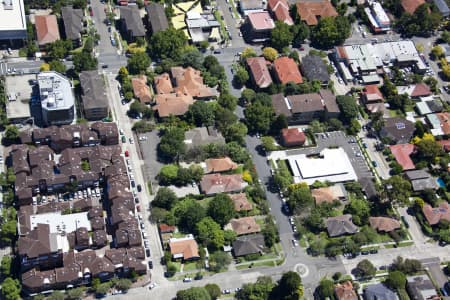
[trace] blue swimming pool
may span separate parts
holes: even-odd
[[[438,178],[437,181],[438,185],[442,188],[446,187],[445,186],[445,184],[442,178]]]

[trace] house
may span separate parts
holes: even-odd
[[[358,227],[352,223],[352,216],[349,214],[339,216],[327,218],[326,223],[327,230],[330,237],[335,237],[348,234],[353,234],[357,232],[358,231]]]
[[[200,127],[194,128],[185,132],[185,138],[184,142],[187,148],[191,148],[204,145],[213,144],[225,144],[225,140],[221,133],[217,131],[214,127],[210,126],[208,127]]]
[[[252,235],[247,235],[239,237],[232,243],[233,253],[235,257],[245,256],[251,254],[259,253],[262,254],[265,246],[265,242],[263,234],[250,234]]]
[[[172,80],[175,87],[175,92],[191,95],[195,99],[201,99],[206,100],[210,99],[219,95],[217,89],[211,88],[204,84],[203,79],[200,71],[195,69],[191,67],[186,68],[180,67],[172,67],[171,70]]]
[[[123,33],[124,37],[126,37],[127,41],[131,42],[135,41],[137,37],[145,37],[145,30],[140,14],[139,8],[136,6],[122,6],[119,8],[120,14],[120,20],[121,30]]]
[[[434,208],[430,205],[428,204],[424,204],[422,211],[425,217],[430,225],[434,225],[438,224],[441,220],[445,220],[449,222],[450,222],[450,207],[448,203],[449,202],[441,202],[438,207]]]
[[[225,230],[233,230],[238,236],[243,235],[251,234],[253,233],[257,233],[261,231],[260,225],[256,223],[256,221],[254,217],[244,217],[242,218],[229,220],[231,221],[226,225],[224,227]]]
[[[437,300],[441,299],[432,282],[426,274],[422,275],[408,276],[406,286],[407,291],[411,299],[418,300]]]
[[[398,117],[394,117],[390,118],[386,118],[383,127],[380,132],[381,137],[387,138],[396,144],[403,144],[408,143],[411,139],[415,130],[415,125],[411,121]]]
[[[83,30],[83,21],[84,15],[82,9],[76,9],[70,6],[66,6],[61,8],[61,16],[64,26],[65,35],[66,39],[71,40],[76,48],[77,47],[80,46],[81,40],[81,34]]]
[[[439,113],[436,113],[436,115],[439,120],[441,129],[443,133],[443,135],[450,135],[450,113],[448,112],[443,112]]]
[[[418,100],[422,97],[427,97],[432,95],[432,93],[429,87],[424,83],[416,83],[418,84],[414,84],[407,86],[398,86],[397,89],[399,95],[406,94],[411,98],[414,99]]]
[[[372,30],[376,33],[385,32],[390,30],[390,20],[380,3],[375,1],[371,1],[368,8],[367,6],[364,10],[370,23]]]
[[[246,60],[250,73],[253,83],[256,87],[262,89],[266,88],[270,85],[272,84],[272,79],[269,72],[267,65],[267,61],[262,57],[251,57]]]
[[[138,75],[140,76],[133,77],[131,81],[134,95],[137,97],[142,104],[146,104],[151,102],[152,100],[152,94],[150,89],[148,85],[147,84],[147,76],[143,75]]]
[[[224,158],[206,159],[205,162],[205,173],[211,173],[231,171],[237,169],[238,165],[234,162],[228,157],[222,157]]]
[[[38,44],[41,48],[46,45],[54,42],[60,39],[59,27],[58,26],[57,19],[55,15],[35,15],[35,25]]]
[[[294,23],[290,15],[288,2],[285,0],[269,0],[268,3],[268,7],[275,19],[288,25],[293,25]]]
[[[450,152],[450,140],[449,139],[445,140],[441,140],[437,142],[442,146],[444,151],[446,152]]]
[[[302,58],[301,68],[302,74],[306,76],[310,81],[319,80],[323,85],[327,85],[330,79],[330,74],[329,76],[327,65],[320,56],[314,55],[307,55]],[[329,1],[324,1],[327,2]]]
[[[347,197],[347,193],[343,184],[339,183],[334,185],[326,187],[323,187],[311,190],[311,193],[315,201],[316,205],[318,205],[324,203],[332,203],[332,202],[337,200],[341,201],[346,199]]]
[[[336,102],[336,98],[330,91],[324,90],[320,90],[319,93],[315,93],[294,95],[290,95],[285,97],[281,94],[272,95],[272,105],[276,115],[284,114],[287,118],[289,124],[302,124],[311,122],[314,119],[318,119],[322,120],[328,118],[334,118],[338,116],[340,111]]]
[[[159,3],[153,2],[148,2],[148,3],[145,7],[147,14],[148,33],[154,34],[158,32],[163,31],[169,28],[169,23],[165,13],[165,10],[163,5]]]
[[[119,133],[118,128],[116,123],[100,122],[96,122],[91,125],[91,129],[97,133],[102,144],[105,145],[117,145],[118,143]]]
[[[371,227],[376,230],[380,232],[390,232],[394,230],[399,229],[401,226],[399,221],[395,219],[387,217],[369,217],[369,222]]]
[[[173,88],[169,73],[163,73],[163,74],[156,76],[155,75],[154,81],[155,89],[157,94],[168,94],[173,92]]]
[[[239,9],[244,16],[246,16],[251,13],[259,12],[264,11],[265,7],[265,2],[261,0],[240,0],[239,3]]]
[[[290,82],[298,84],[303,83],[303,80],[298,67],[297,63],[291,58],[284,56],[276,59],[273,64],[274,72],[278,81],[282,84],[286,84]]]
[[[230,194],[228,195],[232,201],[233,202],[235,211],[249,211],[253,209],[252,203],[249,202],[247,198],[246,194],[241,192],[242,193],[234,194]]]
[[[269,13],[266,11],[259,12],[254,12],[247,15],[245,28],[246,27],[248,32],[245,36],[249,42],[258,43],[264,42],[270,38],[271,31],[275,28],[275,24]]]
[[[178,93],[162,94],[157,94],[155,97],[155,101],[156,105],[152,109],[157,112],[159,118],[165,118],[171,115],[176,116],[181,116],[185,114],[188,110],[190,105],[195,102],[191,95],[184,94],[177,92]]]
[[[168,233],[174,233],[176,230],[176,226],[170,225],[169,225],[163,223],[159,225],[159,230],[161,234]]]
[[[366,108],[370,113],[374,113],[379,111],[384,112],[385,108],[384,103],[384,98],[382,94],[377,85],[366,85],[361,95],[362,102],[365,104]]]
[[[283,145],[287,147],[291,147],[300,146],[304,145],[304,144],[306,140],[306,136],[304,132],[298,128],[283,128],[281,131],[281,140]]]
[[[442,112],[444,108],[442,103],[441,100],[437,99],[433,99],[433,100],[422,101],[416,102],[415,107],[416,110],[420,116]],[[431,123],[431,127],[435,124]],[[440,129],[440,124],[439,127]]]
[[[0,40],[10,46],[16,48],[22,47],[23,43],[27,37],[27,29],[26,12],[23,0],[13,0],[11,1],[5,2],[4,7],[0,12]]]
[[[344,281],[346,282],[339,283],[335,286],[334,290],[337,300],[358,300],[358,297],[356,293],[353,288],[352,282],[350,281]]]
[[[398,300],[398,298],[395,292],[390,289],[385,285],[381,283],[376,283],[378,284],[373,284],[369,285],[364,288],[364,300]]]
[[[433,0],[434,3],[437,8],[442,16],[444,17],[448,17],[450,14],[450,9],[445,1],[441,0]]]
[[[393,145],[389,146],[390,149],[397,163],[401,165],[404,171],[409,170],[414,170],[415,166],[410,156],[415,152],[415,146],[412,144],[400,144],[396,145]]]
[[[104,83],[103,76],[98,73],[98,71],[82,71],[79,76],[82,92],[82,96],[81,94],[83,109],[85,118],[90,121],[95,120],[100,120],[104,118],[108,117],[109,109],[109,103],[107,97]]]
[[[439,186],[437,183],[436,178],[433,178],[427,171],[423,170],[411,170],[413,171],[409,171],[405,172],[405,174],[406,178],[410,181],[414,192],[418,192],[423,191],[427,189],[435,190],[439,188]]]
[[[185,261],[192,260],[200,258],[199,252],[198,245],[192,235],[189,235],[183,238],[171,238],[169,241],[169,246],[171,254],[173,259],[178,259],[180,258]]]
[[[219,173],[215,173],[213,174],[208,174],[203,176],[200,182],[200,186],[201,192],[207,195],[213,195],[219,193],[238,192],[243,190],[248,184],[242,179],[242,175],[240,174],[223,175]]]
[[[412,15],[419,6],[426,3],[425,0],[401,0],[401,5],[404,11]]]
[[[310,1],[306,0],[302,0],[296,4],[297,12],[300,17],[300,19],[310,26],[317,25],[320,18],[329,17],[335,17],[339,15],[333,6],[330,1],[326,0]]]

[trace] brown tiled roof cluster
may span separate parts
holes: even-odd
[[[288,25],[293,25],[294,23],[290,15],[289,10],[289,5],[287,1],[285,0],[269,0],[268,2],[268,6],[269,8],[275,16],[276,20],[286,23]]]
[[[287,84],[288,82],[292,82],[298,84],[303,83],[303,79],[298,66],[296,62],[291,58],[284,56],[276,59],[273,64],[275,72],[277,75],[279,81],[283,84]]]
[[[169,245],[172,256],[181,255],[182,255],[183,259],[187,260],[200,257],[199,256],[198,247],[198,245],[194,238],[190,239],[186,238],[187,239],[171,239],[169,243]]]
[[[59,29],[56,16],[54,15],[36,15],[35,18],[35,24],[36,32],[38,43],[41,46],[54,42],[60,39]]]
[[[248,66],[254,82],[259,88],[265,88],[272,84],[272,79],[271,77],[267,66],[268,62],[262,57],[251,57],[246,60]]]
[[[357,232],[358,231],[358,227],[352,223],[352,216],[349,214],[339,216],[327,218],[326,223],[328,233],[330,237],[334,237],[343,235],[348,234],[353,234]]]
[[[425,3],[425,0],[401,0],[401,4],[405,12],[406,12],[412,15],[419,6]]]
[[[205,173],[209,173],[222,172],[234,170],[239,166],[228,157],[225,157],[221,158],[205,159],[206,167]]]
[[[340,111],[336,102],[336,97],[330,91],[326,90],[320,90],[319,93],[315,93],[284,96],[283,94],[278,94],[272,95],[272,105],[276,114],[278,115],[283,114],[287,117],[291,117],[293,114],[301,113],[318,112],[326,111],[339,113]]]
[[[318,1],[308,1],[302,0],[296,4],[297,6],[297,11],[302,21],[303,21],[308,25],[317,25],[319,18],[330,17],[334,17],[339,15],[333,6],[330,1],[326,0]]]
[[[446,220],[450,222],[450,207],[448,203],[449,202],[441,202],[438,207],[434,208],[430,205],[429,204],[425,204],[422,209],[423,213],[427,220],[430,225],[434,225],[438,224],[441,220]]]
[[[254,217],[244,217],[242,218],[229,220],[231,221],[226,225],[225,224],[225,229],[229,229],[234,231],[237,235],[242,235],[254,233],[257,233],[261,231],[260,225],[256,223],[256,221]]]
[[[370,225],[372,228],[381,232],[390,232],[396,229],[400,228],[400,223],[399,221],[392,218],[386,217],[370,217],[369,220]]]
[[[306,142],[306,137],[305,133],[298,128],[283,128],[281,132],[282,141],[285,146],[295,146],[302,145]]]
[[[342,283],[338,283],[335,287],[335,293],[338,300],[358,300],[358,297],[356,293],[353,288],[352,282],[350,281],[346,281]]]
[[[243,190],[247,184],[247,183],[243,181],[241,174],[221,175],[223,174],[215,173],[213,174],[208,174],[203,176],[200,185],[202,192],[208,195],[220,193],[237,192]]]
[[[139,75],[139,76],[132,78],[132,84],[134,96],[138,98],[141,103],[150,103],[152,100],[152,96],[151,91],[148,85],[147,84],[147,76],[143,75]]]
[[[247,211],[252,210],[252,203],[249,202],[245,193],[240,193],[236,194],[230,194],[229,196],[232,201],[234,205],[234,209],[237,211]]]

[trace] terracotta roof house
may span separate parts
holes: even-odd
[[[430,205],[428,204],[424,204],[422,211],[425,217],[430,225],[434,225],[438,224],[441,220],[446,220],[450,222],[450,207],[448,203],[449,202],[441,202],[438,207],[434,208]]]
[[[440,122],[441,128],[442,131],[444,135],[450,135],[450,113],[446,112],[441,112],[443,113],[436,113],[436,115]]]
[[[411,139],[415,130],[415,125],[411,121],[398,117],[388,118],[384,119],[384,125],[380,132],[380,136],[388,138],[397,144],[402,144],[408,143]]]
[[[291,82],[298,84],[303,83],[303,79],[299,70],[297,63],[291,58],[284,56],[276,59],[273,64],[275,74],[278,80],[281,84],[285,84]]]
[[[81,33],[83,29],[83,21],[84,15],[82,9],[76,9],[70,6],[66,6],[61,8],[61,18],[64,24],[64,28],[66,39],[72,40],[76,46],[80,45],[81,40]]]
[[[224,172],[234,170],[239,166],[228,157],[224,157],[222,158],[206,159],[205,162],[206,166],[205,171],[205,173],[209,173]]]
[[[147,84],[147,76],[143,75],[139,75],[139,76],[132,78],[131,82],[132,84],[134,96],[138,98],[140,102],[144,104],[149,103],[152,101],[152,96],[151,91],[148,85]]]
[[[290,15],[289,10],[289,5],[287,1],[285,0],[269,0],[268,3],[268,7],[269,9],[272,13],[277,21],[280,21],[288,25],[293,25],[294,23]]]
[[[164,73],[162,74],[157,76],[156,75],[154,79],[155,89],[157,94],[168,94],[173,92],[173,88],[169,73]]]
[[[159,225],[159,229],[160,233],[172,233],[176,231],[176,226],[173,226],[162,223],[162,224]]]
[[[337,300],[358,300],[358,297],[356,293],[353,288],[352,282],[350,281],[346,281],[342,283],[339,283],[336,285],[334,290]]]
[[[296,4],[298,15],[300,16],[301,20],[305,22],[308,26],[317,25],[320,18],[327,17],[334,17],[339,15],[333,6],[330,1],[326,0],[312,1],[306,1],[302,0]]]
[[[223,175],[218,173],[208,174],[203,176],[200,182],[200,188],[202,192],[207,195],[211,195],[219,193],[238,192],[244,189],[248,184],[242,179],[242,175],[240,174]]]
[[[211,126],[207,127],[200,127],[194,128],[185,132],[185,138],[184,142],[187,148],[192,148],[198,146],[206,145],[211,144],[225,144],[225,140],[221,133],[218,130]]]
[[[407,94],[409,97],[417,99],[421,97],[426,97],[432,95],[432,93],[429,87],[424,83],[418,83],[413,85],[405,86],[398,86],[397,89],[399,95],[403,94]]]
[[[261,89],[266,88],[271,84],[272,84],[272,79],[270,75],[269,71],[267,67],[267,61],[262,57],[252,57],[247,59],[246,61],[249,68],[252,80],[256,87]]]
[[[257,233],[261,231],[260,225],[256,223],[256,221],[254,217],[242,217],[244,218],[234,219],[230,220],[230,222],[223,228],[227,229],[232,230],[239,236],[240,235],[244,235],[253,233]]]
[[[369,217],[369,222],[371,227],[376,230],[380,232],[390,232],[396,229],[399,229],[401,226],[399,221],[395,219],[387,217]]]
[[[437,142],[443,147],[444,151],[449,152],[450,152],[450,140],[448,139],[444,140],[441,140]]]
[[[378,284],[373,284],[369,285],[364,288],[364,299],[367,300],[398,300],[398,298],[395,292],[390,289],[385,285],[381,283],[376,283]]]
[[[60,35],[57,20],[55,15],[36,15],[35,18],[35,23],[37,38],[38,43],[40,47],[50,43],[52,43],[60,39]]]
[[[402,167],[404,171],[408,170],[412,170],[416,168],[410,156],[412,154],[415,152],[415,145],[411,144],[396,144],[398,145],[393,145],[389,146],[390,149],[395,159]]]
[[[176,259],[182,258],[184,260],[189,260],[201,258],[198,251],[198,244],[192,236],[187,237],[183,238],[176,239],[178,238],[173,238],[169,240],[169,245],[171,253],[173,258]]]
[[[120,25],[121,30],[128,41],[134,41],[138,37],[145,37],[145,29],[140,15],[140,11],[137,6],[120,6]]]
[[[155,99],[156,105],[152,107],[154,111],[157,111],[159,118],[165,118],[171,115],[177,116],[181,116],[185,114],[188,110],[189,106],[195,102],[191,95],[184,94],[177,92],[179,93],[161,94],[155,95]]]
[[[423,274],[424,275],[407,276],[406,289],[411,299],[418,300],[438,300],[442,299],[438,294],[433,283],[427,275]]]
[[[406,178],[410,181],[413,189],[413,191],[417,192],[422,191],[428,189],[435,190],[439,188],[436,178],[433,178],[427,171],[423,170],[411,170],[413,171],[409,171],[405,172],[405,174]]]
[[[260,12],[254,12],[247,15],[246,21],[246,25],[249,29],[247,33],[244,38],[250,42],[263,42],[270,39],[271,30],[275,28],[275,24],[269,13],[266,11],[262,11]]]
[[[362,97],[362,101],[365,105],[367,110],[372,113],[378,112],[379,111],[383,112],[385,109],[384,102],[384,98],[382,94],[377,85],[366,85],[361,95]]]
[[[239,193],[237,194],[229,194],[229,196],[232,201],[233,202],[235,211],[248,211],[252,210],[252,203],[249,202],[245,193]]]
[[[352,223],[352,217],[349,213],[345,215],[338,216],[334,217],[331,217],[327,218],[326,223],[328,233],[330,237],[334,237],[343,235],[348,234],[353,234],[357,232],[358,231],[358,227]]]
[[[147,13],[147,20],[149,32],[153,34],[159,32],[159,31],[163,31],[169,28],[169,23],[167,17],[165,13],[165,10],[163,5],[155,2],[148,2],[148,3],[145,7],[145,9]]]
[[[261,234],[253,234],[239,237],[232,243],[233,253],[235,257],[244,256],[249,254],[262,253],[264,249],[265,245],[264,236]]]
[[[331,203],[336,200],[345,200],[347,197],[347,193],[343,184],[339,183],[332,186],[325,187],[314,189],[311,190],[311,193],[315,201],[316,205],[323,203]]]
[[[401,0],[401,6],[402,6],[404,11],[412,15],[419,6],[427,2],[424,1],[426,0]]]
[[[304,144],[306,140],[306,136],[305,133],[298,128],[283,128],[281,131],[281,140],[283,145],[287,147],[292,147],[305,145]]]
[[[175,87],[175,91],[185,94],[191,95],[195,99],[208,99],[219,96],[218,92],[215,88],[211,88],[204,84],[203,79],[200,71],[195,69],[191,67],[186,68],[178,67],[171,67],[171,73]]]
[[[330,79],[330,74],[329,76],[327,65],[320,56],[316,55],[307,55],[302,58],[301,67],[302,74],[307,77],[310,81],[319,80],[323,85],[327,85]],[[329,1],[324,1],[327,2]]]

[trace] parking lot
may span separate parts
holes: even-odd
[[[289,156],[303,154],[310,155],[319,154],[324,149],[330,147],[342,147],[348,156],[358,178],[359,179],[372,177],[372,174],[356,141],[356,137],[347,137],[344,132],[340,131],[334,131],[336,132],[319,133],[315,135],[317,147],[314,147],[272,152],[268,159],[285,159]]]
[[[154,131],[142,134],[139,134],[139,137],[146,137],[144,140],[138,138],[136,142],[138,142],[140,147],[142,158],[145,162],[143,168],[145,179],[154,182],[156,176],[159,172],[160,168],[164,165],[158,160],[157,153],[157,148],[160,140],[159,135],[159,130]]]

